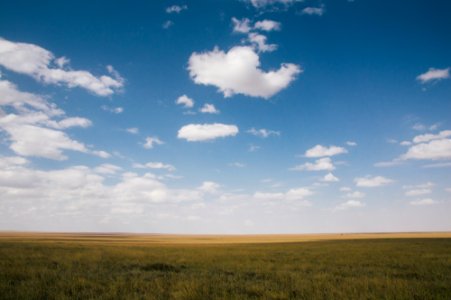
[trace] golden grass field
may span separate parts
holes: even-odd
[[[317,241],[332,240],[380,239],[443,238],[451,238],[451,232],[417,232],[383,233],[345,233],[341,234],[337,233],[311,234],[264,234],[242,235],[219,235],[199,234],[195,235],[191,234],[182,235],[178,234],[143,234],[121,233],[67,233],[19,232],[0,232],[0,239],[20,241],[20,240],[27,241],[31,240],[44,242],[61,241],[75,241],[119,243],[144,244],[238,244],[261,243],[291,243]]]
[[[2,232],[0,236],[0,299],[310,299],[451,299],[451,232],[421,233],[366,233],[344,234],[256,235],[198,235],[83,233],[46,233]]]

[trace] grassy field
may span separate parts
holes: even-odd
[[[0,299],[451,299],[451,233],[426,234],[381,234],[218,236],[133,235],[69,234],[0,233]]]

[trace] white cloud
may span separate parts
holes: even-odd
[[[342,203],[335,208],[338,210],[344,210],[354,208],[364,207],[366,205],[360,201],[356,200],[349,200],[343,203]]]
[[[353,146],[351,147],[357,146],[357,143],[353,141],[348,141],[345,143],[349,146]]]
[[[136,168],[140,168],[159,169],[163,169],[172,172],[176,170],[176,169],[173,165],[169,164],[165,164],[161,162],[149,162],[145,164],[134,164],[134,167]]]
[[[249,46],[235,46],[226,53],[216,48],[213,51],[201,53],[193,53],[189,59],[188,68],[191,77],[196,84],[211,85],[218,87],[219,91],[223,93],[225,97],[230,97],[235,94],[242,94],[254,97],[261,97],[267,99],[288,86],[302,70],[298,65],[292,64],[282,64],[278,70],[265,72],[260,69],[260,62],[258,54]]]
[[[438,202],[430,198],[426,198],[426,199],[417,200],[409,202],[410,205],[417,206],[425,206],[437,204]]]
[[[252,32],[248,34],[248,39],[249,41],[258,52],[272,52],[276,50],[277,50],[278,46],[275,44],[267,44],[267,37],[261,34],[260,34]]]
[[[125,130],[129,133],[133,134],[137,134],[139,133],[139,129],[135,127],[130,127],[132,128],[128,128]]]
[[[331,173],[330,172],[324,176],[322,180],[322,181],[327,182],[338,182],[339,180],[338,178]]]
[[[401,159],[407,160],[411,159],[420,160],[434,160],[447,159],[451,159],[451,139],[441,139],[439,140],[433,140],[427,143],[422,143],[411,146],[406,153],[401,156]]]
[[[218,183],[210,181],[204,181],[200,187],[198,189],[203,192],[212,194],[217,193],[220,187],[221,187]]]
[[[124,80],[115,71],[112,75],[113,77],[104,75],[97,77],[86,71],[75,71],[69,68],[61,68],[62,58],[56,59],[52,53],[45,49],[33,44],[23,43],[16,43],[0,38],[0,65],[10,70],[15,72],[32,76],[36,80],[49,84],[64,84],[71,88],[76,87],[80,87],[92,92],[100,96],[108,96],[114,93],[119,89],[123,87]],[[50,67],[55,64],[57,68]],[[64,58],[67,64],[68,59]]]
[[[341,187],[340,190],[342,192],[350,192],[352,189],[348,187]]]
[[[249,0],[250,3],[256,8],[264,8],[265,6],[272,5],[280,4],[284,5],[288,5],[296,2],[300,2],[302,0]]]
[[[233,31],[239,33],[249,33],[251,29],[250,22],[251,21],[247,18],[244,18],[240,20],[234,17],[232,19],[233,27]]]
[[[314,194],[310,189],[301,187],[303,188],[294,188],[289,190],[285,192],[272,193],[264,192],[255,192],[253,196],[254,199],[262,201],[298,201],[310,196]],[[307,201],[300,203],[304,206],[311,206],[311,203]]]
[[[445,79],[448,79],[450,76],[449,72],[450,68],[441,69],[429,68],[430,69],[426,72],[417,76],[417,80],[421,82],[423,84],[433,81],[437,81]]]
[[[216,107],[212,104],[210,104],[206,103],[200,110],[200,112],[205,113],[216,114],[220,113],[220,111],[216,109]]]
[[[190,98],[186,95],[181,95],[183,96],[178,97],[176,101],[177,106],[178,105],[182,105],[186,108],[192,108],[194,105],[194,100]]]
[[[262,128],[260,129],[250,128],[252,129],[247,130],[247,132],[255,136],[263,138],[267,138],[271,136],[280,136],[280,132],[278,131],[271,130]]]
[[[281,24],[282,23],[271,20],[264,20],[260,21],[257,21],[254,25],[254,29],[256,29],[266,31],[279,31],[281,28]]]
[[[121,107],[111,107],[106,105],[102,105],[101,108],[102,110],[116,114],[119,114],[123,112],[125,110]]]
[[[403,186],[403,190],[404,188],[406,190],[405,195],[408,196],[418,196],[432,193],[432,187],[436,186],[435,185],[434,183],[430,182],[426,182],[426,183],[415,185],[411,185]]]
[[[308,157],[312,158],[330,156],[347,153],[348,152],[345,148],[341,147],[335,146],[326,147],[321,145],[317,145],[310,149],[309,149],[305,152],[305,156]]]
[[[178,14],[184,10],[186,10],[188,9],[187,5],[173,5],[171,6],[166,8],[166,13],[170,14],[172,13],[176,13]]]
[[[118,166],[111,164],[102,164],[98,166],[93,170],[97,173],[109,175],[113,175],[122,170],[122,168]]]
[[[218,123],[211,124],[192,124],[186,125],[179,129],[178,134],[178,138],[185,139],[190,142],[199,141],[204,141],[211,140],[222,137],[235,136],[239,131],[238,127],[234,125],[230,125]]]
[[[366,177],[362,177],[353,179],[357,187],[377,187],[387,185],[393,182],[393,180],[381,176],[377,176],[371,177],[372,176],[368,176]]]
[[[425,168],[442,168],[451,167],[451,162],[438,162],[440,163],[435,163],[423,165],[422,167]]]
[[[335,167],[332,162],[332,160],[328,157],[324,157],[326,158],[321,158],[317,160],[313,163],[308,162],[302,165],[295,166],[295,167],[290,170],[301,171],[305,170],[308,171],[323,171],[323,170],[327,171],[331,171],[335,169]]]
[[[161,145],[165,143],[162,141],[157,137],[153,137],[149,136],[150,137],[146,137],[145,142],[143,146],[143,147],[147,149],[151,149],[156,145]]]
[[[14,109],[7,114],[0,109],[0,130],[8,134],[7,141],[10,142],[9,148],[16,153],[25,156],[34,156],[57,160],[64,160],[68,158],[63,153],[64,150],[68,150],[82,152],[104,157],[106,152],[91,150],[82,143],[72,139],[62,130],[73,127],[80,127],[85,128],[91,126],[92,122],[86,118],[76,117],[65,117],[65,112],[63,111],[43,97],[38,95],[19,91],[15,85],[7,81],[0,80],[0,106],[6,106]]]
[[[408,141],[401,141],[400,144],[402,146],[408,146],[412,145],[412,142]]]
[[[94,151],[90,151],[90,153],[96,156],[106,159],[106,158],[110,158],[111,156],[111,154],[105,151],[99,150],[101,151],[97,150],[92,150]]]
[[[451,130],[445,130],[443,131],[442,131],[437,134],[426,134],[415,136],[413,140],[414,143],[419,143],[428,142],[432,140],[436,140],[443,139],[449,137],[451,137]]]
[[[302,14],[310,15],[314,15],[321,16],[323,15],[325,11],[324,6],[320,6],[322,7],[307,7],[302,10]]]

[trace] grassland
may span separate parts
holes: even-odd
[[[120,235],[0,233],[0,299],[451,299],[451,233],[423,234],[288,235],[236,236]]]

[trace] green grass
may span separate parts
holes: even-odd
[[[0,243],[0,299],[7,299],[451,299],[451,239],[398,239],[322,241],[297,243],[181,245],[173,244],[142,244],[71,241],[31,241],[2,239]]]

